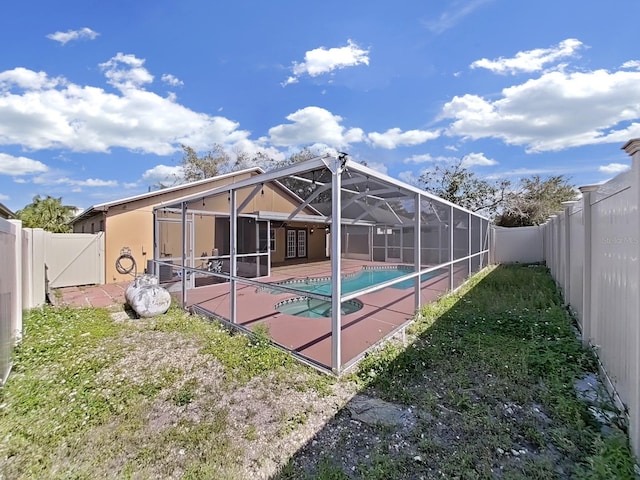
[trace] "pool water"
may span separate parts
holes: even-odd
[[[407,275],[413,271],[408,269],[392,268],[390,269],[364,269],[356,275],[343,278],[341,286],[341,291],[342,295],[354,292]],[[281,285],[288,286],[297,290],[325,295],[331,295],[331,280],[315,281],[302,282],[298,281],[290,282],[282,282]],[[414,279],[409,279],[391,286],[391,288],[404,289],[410,288],[414,286]],[[439,269],[438,270],[421,275],[421,281],[425,281],[442,273]],[[280,291],[272,290],[272,293],[281,293]]]
[[[331,317],[331,302],[305,297],[292,298],[276,304],[275,309],[280,312],[285,314],[309,318],[324,318]],[[362,309],[363,304],[356,300],[352,300],[341,303],[341,315],[347,315]]]

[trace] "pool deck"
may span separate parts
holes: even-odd
[[[275,310],[275,304],[287,298],[296,297],[291,294],[276,294],[261,290],[251,285],[237,284],[237,324],[251,330],[260,325],[266,325],[273,341],[324,369],[331,370],[331,318],[308,318],[284,314]],[[413,287],[405,290],[386,288],[380,291],[359,296],[358,300],[363,303],[363,308],[356,312],[342,316],[341,337],[341,368],[348,366],[364,354],[367,350],[410,322],[416,312]],[[187,292],[186,307],[198,307],[226,320],[230,319],[230,301],[229,282],[195,288]],[[258,279],[262,282],[278,282],[310,277],[331,277],[331,266],[329,261],[273,268],[271,276]],[[422,282],[421,303],[425,304],[436,299],[449,289],[448,275],[442,274]],[[357,273],[365,266],[390,266],[390,264],[342,259],[342,275]],[[460,284],[464,279],[456,279],[456,284]]]

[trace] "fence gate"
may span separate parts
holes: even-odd
[[[46,276],[49,289],[70,286],[97,284],[105,284],[104,231],[96,234],[62,233],[45,233],[45,254]]]

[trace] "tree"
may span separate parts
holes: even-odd
[[[56,198],[47,195],[44,199],[37,195],[33,198],[33,201],[22,209],[16,212],[16,217],[22,221],[24,227],[31,228],[42,228],[45,230],[56,233],[62,233],[71,232],[71,228],[69,224],[75,213],[76,207],[62,205],[62,197]]]
[[[197,152],[191,147],[182,144],[183,155],[181,162],[183,169],[184,180],[188,182],[214,177],[218,175],[228,168],[231,162],[230,157],[221,145],[215,144],[213,149],[206,153],[202,156],[198,156]]]
[[[509,227],[540,225],[547,220],[549,216],[562,209],[562,202],[574,200],[578,193],[563,175],[553,176],[543,180],[538,174],[532,177],[521,179],[520,189],[509,193],[504,204],[502,212],[494,219],[497,225]]]
[[[426,190],[441,198],[474,212],[481,212],[491,217],[495,215],[505,200],[506,193],[510,185],[510,181],[504,180],[493,182],[479,178],[472,172],[463,166],[463,158],[452,164],[443,165],[436,165],[433,169],[423,172],[419,180]]]
[[[294,178],[290,177],[286,177],[279,180],[285,186],[301,198],[306,199],[314,192],[317,187],[315,184]],[[318,156],[308,148],[304,148],[301,150],[294,153],[286,159],[281,161],[276,164],[276,168],[279,168],[303,162]],[[317,181],[321,181],[318,177]]]

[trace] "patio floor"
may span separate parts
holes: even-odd
[[[275,304],[296,295],[286,293],[274,294],[249,285],[237,284],[237,324],[252,330],[258,325],[266,325],[273,341],[325,369],[331,369],[331,318],[309,318],[284,314],[275,310]],[[348,366],[370,348],[398,330],[412,319],[415,313],[414,288],[402,289],[390,287],[357,297],[363,304],[362,310],[342,316],[341,343],[342,367]],[[230,296],[228,283],[198,287],[187,292],[187,306],[205,310],[225,319],[230,320]],[[265,282],[276,282],[311,277],[331,277],[331,266],[329,261],[299,265],[273,268],[271,277],[260,279]],[[430,302],[442,295],[449,287],[448,274],[441,274],[422,283],[421,296],[422,304]],[[389,264],[344,259],[342,263],[342,275],[360,271],[363,266],[376,266]]]
[[[237,321],[240,326],[252,330],[258,325],[265,325],[274,342],[306,359],[311,363],[327,370],[331,370],[331,318],[309,318],[285,314],[275,310],[275,305],[282,300],[305,294],[275,293],[239,283],[237,289]],[[342,316],[341,337],[341,357],[343,370],[359,358],[369,349],[409,323],[415,313],[414,288],[401,289],[389,287],[379,291],[359,296],[358,300],[363,303],[363,308],[353,313]],[[125,304],[124,293],[128,283],[120,283],[93,286],[58,288],[52,296],[53,304],[83,307],[123,308]],[[229,282],[198,287],[187,291],[187,307],[194,307],[202,313],[210,313],[219,318],[230,321],[230,303]],[[331,265],[329,261],[318,262],[272,268],[272,275],[259,281],[267,283],[305,278],[331,277]],[[425,304],[435,300],[449,289],[449,279],[446,273],[422,282],[421,303]],[[342,259],[342,275],[359,272],[365,266],[391,266],[386,263]],[[467,274],[466,270],[454,272],[454,284],[459,285],[464,281]]]
[[[51,303],[58,306],[65,305],[79,307],[114,308],[122,309],[126,303],[125,296],[125,291],[130,282],[99,285],[77,286],[55,288],[50,296]]]

